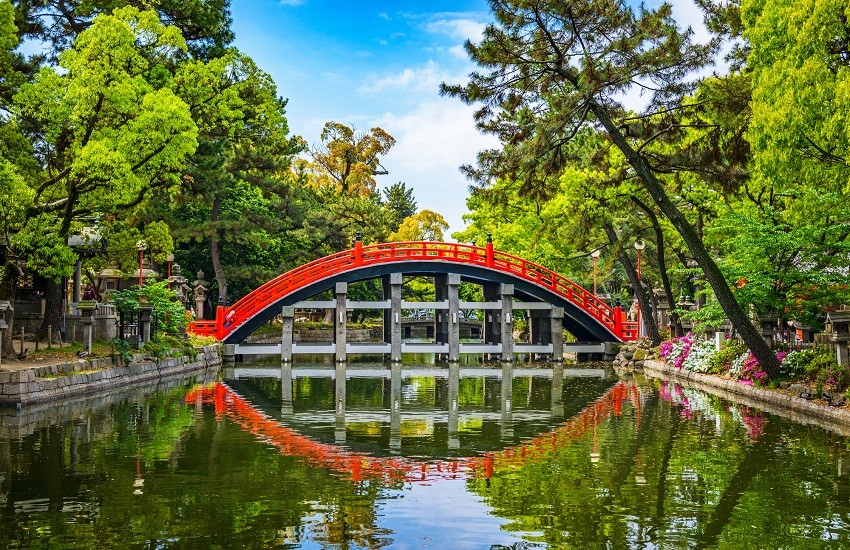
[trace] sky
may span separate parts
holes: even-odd
[[[461,100],[439,96],[439,83],[466,83],[468,74],[475,69],[462,47],[467,38],[477,42],[491,17],[485,0],[424,0],[351,2],[324,0],[231,0],[235,45],[275,79],[280,96],[288,98],[287,115],[291,132],[317,145],[324,122],[337,121],[364,131],[380,126],[396,139],[396,144],[381,162],[390,174],[378,177],[378,186],[383,188],[400,181],[413,188],[418,207],[441,213],[451,225],[446,237],[462,229],[469,183],[459,171],[461,164],[474,164],[478,151],[499,145],[494,137],[481,134],[474,128],[473,107],[464,105]],[[690,26],[701,23],[691,0],[673,0],[675,19]]]
[[[389,175],[378,176],[378,186],[383,188],[400,181],[413,188],[418,208],[434,210],[445,216],[451,227],[445,236],[462,229],[469,183],[458,170],[462,164],[475,162],[477,151],[497,145],[494,138],[480,134],[474,127],[473,109],[456,99],[439,96],[439,83],[463,83],[473,68],[462,46],[467,39],[478,40],[490,17],[485,1],[373,1],[368,3],[321,0],[233,0],[231,7],[237,47],[250,56],[276,81],[279,95],[288,99],[287,116],[292,133],[303,137],[311,144],[317,144],[324,123],[333,120],[365,131],[380,126],[396,139],[396,146],[381,160]]]

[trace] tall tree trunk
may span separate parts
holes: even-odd
[[[649,291],[638,276],[637,270],[626,253],[622,246],[618,246],[619,238],[614,228],[611,224],[606,222],[604,225],[608,239],[617,251],[619,261],[623,266],[629,280],[634,287],[636,296],[639,304],[641,315],[641,320],[646,328],[646,333],[655,347],[661,343],[661,338],[657,323],[657,319],[653,313]]]
[[[211,260],[218,287],[218,302],[221,304],[227,302],[227,281],[221,263],[219,245],[219,232],[216,223],[219,219],[221,204],[220,198],[217,195],[213,203],[211,218],[212,225],[214,229],[211,238]]]
[[[774,378],[778,376],[780,366],[778,360],[768,344],[741,308],[721,271],[702,242],[694,227],[668,197],[663,185],[657,179],[645,159],[629,144],[605,107],[596,101],[589,101],[590,108],[613,142],[624,155],[641,180],[644,186],[660,210],[672,224],[688,247],[697,263],[702,269],[721,307],[748,347],[769,377]]]
[[[658,267],[664,293],[666,297],[669,308],[669,312],[672,322],[672,332],[671,336],[681,335],[683,332],[678,313],[675,312],[675,297],[673,293],[667,268],[666,263],[665,243],[662,229],[657,216],[651,208],[636,197],[632,197],[633,202],[639,206],[646,214],[650,220],[654,230],[656,239],[656,250]]]
[[[52,335],[54,341],[58,338],[60,331],[63,314],[65,291],[64,280],[54,281],[48,278],[45,288],[45,311],[43,321],[36,336],[40,340],[48,338],[48,327],[51,327]]]

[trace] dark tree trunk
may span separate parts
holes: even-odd
[[[219,233],[216,224],[219,218],[221,203],[220,198],[216,197],[213,203],[211,219],[214,230],[211,239],[211,261],[218,287],[218,304],[226,303],[227,299],[227,282],[220,259],[219,240]]]
[[[645,159],[629,144],[605,107],[592,100],[589,104],[591,110],[605,129],[612,141],[621,151],[640,179],[655,203],[681,236],[697,263],[701,268],[720,305],[737,331],[769,377],[774,379],[779,373],[779,362],[768,344],[741,308],[718,266],[707,250],[694,227],[671,201],[662,185],[657,179]]]
[[[609,240],[617,251],[619,261],[623,266],[629,280],[635,289],[639,304],[641,315],[641,320],[646,328],[646,335],[656,347],[661,343],[661,338],[657,323],[657,319],[653,314],[651,300],[648,289],[639,278],[637,271],[622,246],[618,246],[619,237],[613,227],[610,223],[605,223],[605,230]]]
[[[62,322],[65,292],[65,286],[62,280],[56,282],[48,278],[45,288],[45,309],[44,318],[37,334],[37,339],[42,340],[48,338],[48,327],[51,327],[54,342],[59,338]]]
[[[679,335],[683,333],[679,316],[675,311],[675,297],[673,293],[667,268],[666,263],[665,243],[662,229],[656,214],[650,207],[635,197],[631,198],[646,214],[649,218],[655,232],[657,261],[663,290],[665,294],[669,308],[669,313],[672,321],[671,332],[671,337]]]

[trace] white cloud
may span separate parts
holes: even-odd
[[[305,0],[279,0],[279,4],[283,5],[294,6],[298,6],[303,5],[304,1]]]
[[[385,12],[379,12],[377,16],[378,16],[378,18],[386,20],[390,20],[390,19],[389,15]]]
[[[475,127],[473,116],[474,109],[455,99],[445,98],[425,99],[414,109],[401,114],[387,112],[371,123],[387,131],[398,141],[382,162],[390,173],[379,181],[384,186],[401,180],[413,188],[419,209],[430,209],[443,215],[451,226],[446,235],[463,229],[462,215],[467,211],[466,206],[469,182],[458,170],[462,164],[475,164],[477,154],[480,150],[498,146],[494,137],[482,135]]]
[[[452,38],[464,40],[469,39],[476,41],[480,41],[484,31],[486,24],[482,22],[467,18],[441,18],[427,22],[424,26],[425,30],[434,33],[446,35]]]
[[[409,93],[415,93],[432,96],[437,94],[439,86],[442,82],[452,82],[465,80],[467,71],[459,73],[453,73],[446,70],[433,60],[428,60],[423,66],[416,68],[406,68],[399,72],[372,79],[358,88],[358,92],[372,94],[386,92],[397,92],[403,90]]]

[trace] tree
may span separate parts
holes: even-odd
[[[398,182],[383,190],[385,202],[384,206],[391,214],[391,225],[394,230],[398,230],[405,218],[414,215],[417,210],[416,202],[414,197],[412,188],[408,188],[404,182]]]
[[[310,152],[313,163],[301,163],[302,169],[310,175],[309,182],[317,188],[333,188],[341,194],[357,196],[364,198],[375,194],[376,186],[375,176],[385,173],[380,164],[380,156],[386,154],[395,143],[395,139],[380,128],[374,128],[367,133],[337,122],[326,122],[321,135],[321,145],[312,148]]]
[[[22,38],[37,40],[48,45],[49,49],[45,56],[48,61],[55,61],[59,53],[71,47],[76,36],[91,27],[96,17],[101,14],[111,14],[114,10],[128,6],[143,10],[155,9],[163,24],[177,27],[186,41],[188,50],[195,58],[208,59],[220,56],[235,37],[230,26],[232,21],[229,11],[230,0],[15,0]]]
[[[60,54],[60,69],[43,68],[32,82],[22,86],[12,107],[13,118],[29,141],[31,154],[41,168],[28,183],[33,191],[26,219],[12,243],[19,255],[27,257],[27,264],[49,278],[46,316],[40,332],[45,335],[49,324],[58,332],[63,294],[61,276],[68,275],[75,259],[66,242],[77,221],[99,212],[119,212],[137,207],[154,188],[167,188],[179,182],[178,174],[187,156],[196,149],[197,128],[187,105],[166,85],[186,45],[175,28],[162,25],[153,12],[141,12],[134,8],[122,8],[110,16],[102,15],[76,39],[74,48]]]
[[[443,232],[448,229],[449,225],[443,217],[439,214],[430,210],[425,209],[412,216],[405,218],[398,230],[388,237],[388,241],[392,242],[409,241],[436,241],[440,242],[444,240]]]
[[[489,73],[472,73],[468,85],[443,85],[442,91],[472,104],[484,103],[475,115],[480,129],[500,137],[503,149],[481,152],[477,169],[467,168],[468,175],[484,183],[494,177],[510,177],[520,182],[526,194],[546,187],[548,175],[561,173],[566,159],[564,148],[586,124],[601,128],[619,150],[654,203],[677,231],[705,275],[723,310],[770,376],[778,375],[779,362],[735,299],[732,290],[692,224],[671,198],[643,148],[657,137],[631,138],[625,109],[616,99],[636,87],[653,91],[646,115],[687,109],[680,99],[694,87],[685,77],[710,63],[717,44],[697,45],[691,41],[691,31],[679,32],[671,16],[671,7],[665,3],[656,10],[634,9],[617,0],[587,0],[566,4],[553,0],[543,0],[531,4],[509,0],[490,0],[496,22],[487,27],[481,44],[466,43],[469,56]],[[671,130],[682,126],[680,121],[669,126]]]

